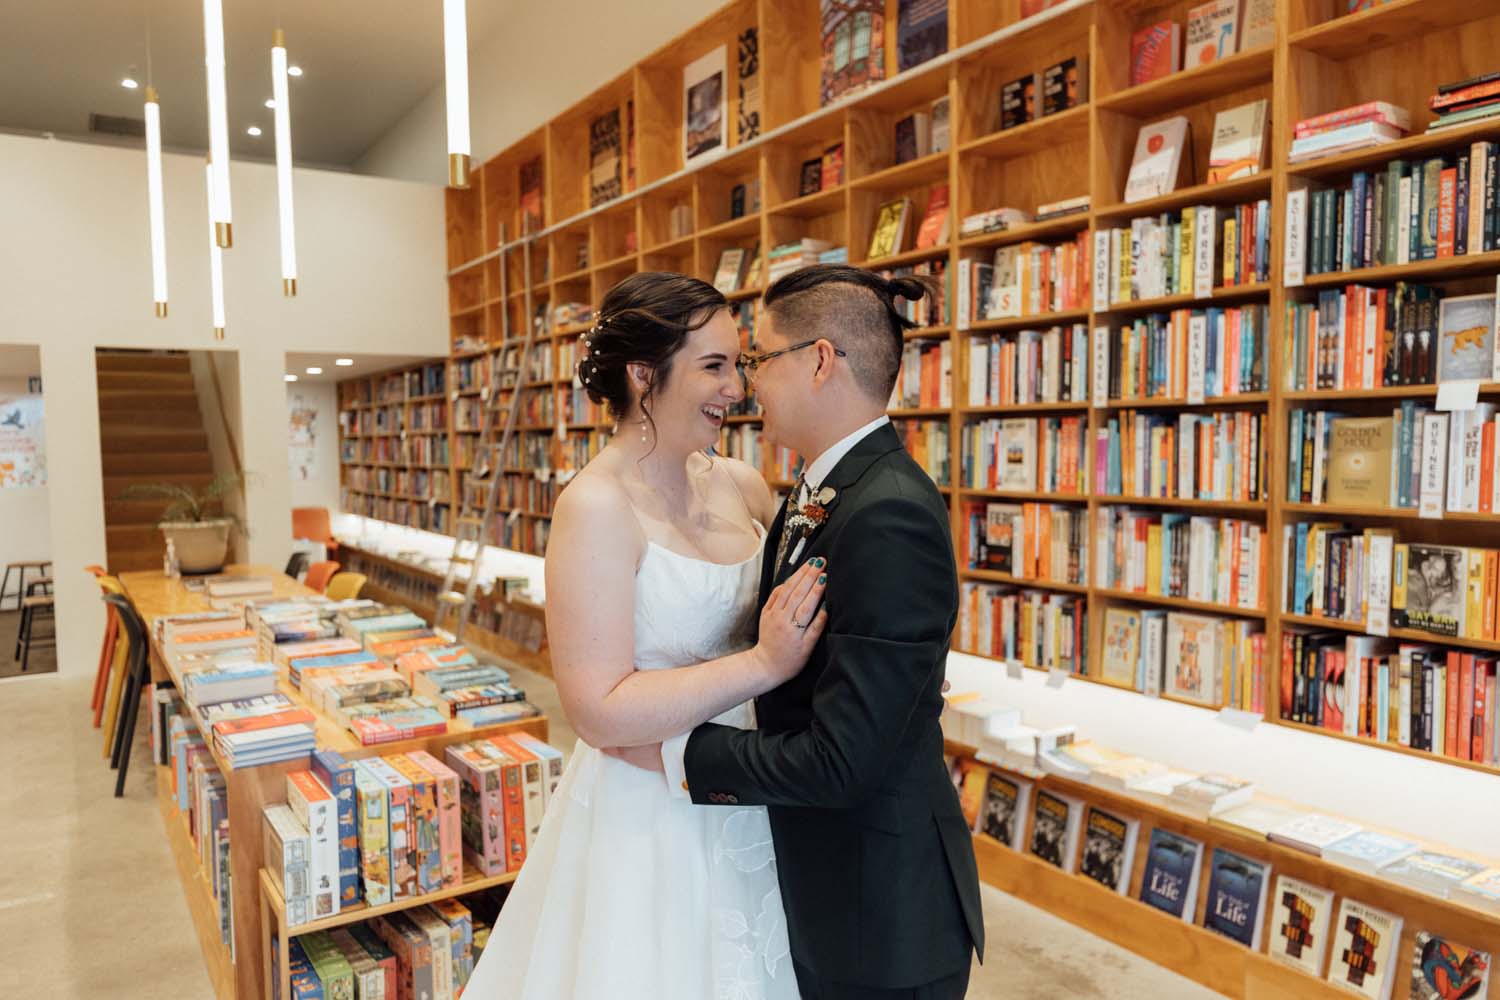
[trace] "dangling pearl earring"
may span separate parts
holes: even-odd
[[[641,440],[643,444],[648,443],[647,434],[647,420],[643,413],[640,419],[639,423],[641,431]]]

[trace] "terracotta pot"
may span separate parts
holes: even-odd
[[[162,522],[158,526],[165,538],[171,540],[182,572],[190,574],[219,572],[226,563],[229,549],[229,535],[233,522],[227,519],[220,518],[201,521]]]

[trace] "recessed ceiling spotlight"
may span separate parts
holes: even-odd
[[[300,66],[294,65],[289,65],[287,71],[288,75],[292,77],[299,77],[303,75],[303,72]]]
[[[311,375],[318,375],[322,374],[323,368],[314,366],[306,368],[306,374]]]
[[[121,81],[121,85],[123,88],[133,90],[138,89],[139,85],[137,80],[130,76],[126,76]]]
[[[273,98],[267,98],[264,103],[264,107],[268,109],[275,109],[275,102]]]
[[[253,137],[257,137],[261,135],[262,131],[260,127],[256,125],[252,125],[247,128],[247,134]]]
[[[284,375],[284,381],[289,383],[298,381],[298,376],[294,374],[288,373]]]
[[[337,366],[344,367],[352,366],[354,362],[352,358],[338,358],[335,363]]]

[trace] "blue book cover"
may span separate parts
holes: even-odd
[[[335,750],[317,750],[312,754],[311,769],[320,782],[328,789],[335,798],[339,845],[340,898],[341,907],[351,906],[358,901],[359,854],[355,812],[354,779],[354,766]]]
[[[1292,614],[1307,614],[1309,581],[1306,572],[1306,566],[1308,535],[1308,523],[1300,522],[1296,526],[1295,535],[1294,588]]]
[[[1152,831],[1141,889],[1141,901],[1190,923],[1194,920],[1202,843],[1158,827]]]
[[[1286,501],[1294,503],[1301,501],[1301,481],[1304,411],[1300,408],[1291,410],[1288,453],[1290,467],[1288,479]]]
[[[1222,848],[1214,848],[1204,927],[1259,951],[1264,906],[1269,878],[1269,865],[1242,856]]]

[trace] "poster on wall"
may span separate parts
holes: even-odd
[[[319,420],[319,410],[316,403],[297,392],[289,392],[287,397],[289,426],[289,458],[291,478],[295,481],[313,480],[318,474],[317,438],[320,431]]]
[[[0,395],[0,488],[18,488],[41,487],[46,485],[45,447],[42,397],[37,395],[10,397]]]

